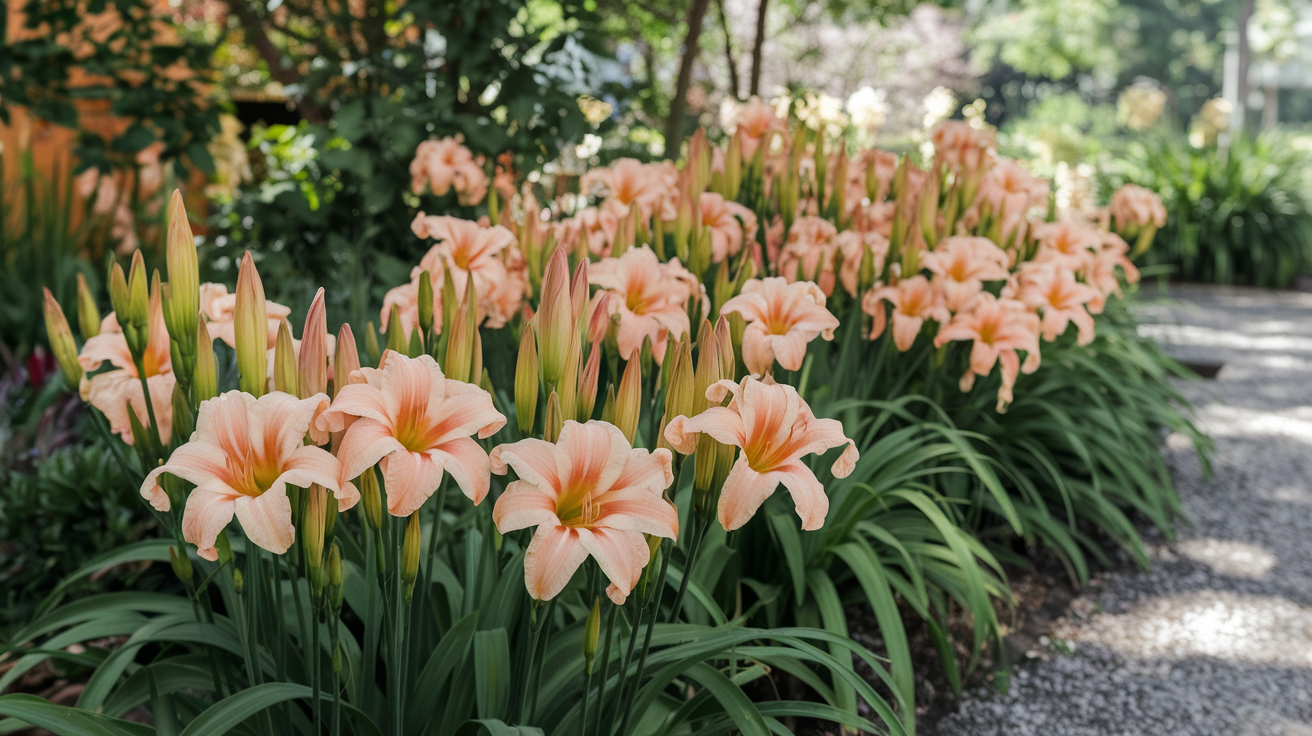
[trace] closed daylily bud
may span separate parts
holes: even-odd
[[[177,356],[174,369],[180,381],[187,383],[190,379],[196,346],[192,342],[199,311],[199,284],[198,261],[194,237],[191,230],[179,190],[174,190],[169,207],[169,227],[166,248],[166,261],[168,272],[168,295],[164,302],[164,316]]]
[[[242,391],[258,397],[266,392],[267,379],[268,317],[264,289],[249,250],[242,259],[238,278],[234,318],[235,344],[239,374],[239,385]]]
[[[474,283],[472,279],[467,283],[466,298],[457,310],[453,320],[447,342],[445,360],[442,367],[447,377],[455,380],[467,382],[471,381],[471,374],[474,334],[477,330],[477,306]]]
[[[606,399],[603,404],[600,421],[615,424],[615,406],[616,400],[615,385],[608,382]]]
[[[918,216],[922,236],[931,251],[938,243],[938,221],[939,189],[938,172],[936,168],[928,178],[920,195]]]
[[[675,224],[675,255],[682,261],[687,262],[689,249],[689,242],[693,232],[693,209],[688,197],[681,197]]]
[[[523,330],[517,359],[514,398],[519,429],[522,435],[528,435],[532,432],[536,416],[536,410],[539,394],[539,365],[533,328],[530,323]]]
[[[865,172],[865,181],[867,198],[873,203],[877,200],[879,189],[879,185],[876,170],[876,157],[870,156],[867,161]]]
[[[297,360],[291,334],[290,324],[284,318],[279,326],[275,345],[274,362],[274,386],[275,390],[295,395],[298,394]]]
[[[706,409],[708,404],[705,394],[707,389],[721,378],[721,361],[719,355],[719,342],[709,321],[703,321],[699,330],[697,343],[698,351],[697,363],[694,375],[694,384],[692,400],[692,417]]]
[[[386,349],[405,355],[409,353],[409,341],[406,336],[401,320],[399,307],[394,303],[391,308],[386,335]]]
[[[234,567],[232,571],[234,592],[238,595],[242,595],[244,592],[244,577],[242,574],[240,569]]]
[[[483,355],[481,335],[481,331],[476,326],[472,331],[472,345],[471,356],[470,383],[480,382],[485,373],[483,361]]]
[[[334,494],[325,492],[325,516],[324,531],[325,539],[331,539],[338,515],[338,502]]]
[[[420,553],[420,526],[418,512],[410,515],[405,531],[402,549],[401,579],[405,585],[407,602],[409,602],[411,592],[418,573]]]
[[[537,318],[538,352],[545,380],[550,386],[558,386],[564,373],[571,345],[575,342],[575,323],[568,281],[569,277],[567,257],[563,248],[557,248],[550,257],[543,276],[542,296]]]
[[[650,335],[646,335],[644,339],[638,354],[641,369],[643,375],[651,375],[653,370],[654,362],[654,351]]]
[[[150,281],[147,275],[141,250],[134,251],[127,282],[128,294],[128,311],[126,315],[118,314],[118,321],[135,359],[144,352],[149,341]]]
[[[338,610],[342,607],[343,597],[342,581],[343,577],[343,570],[339,545],[335,542],[330,547],[325,568],[329,600],[334,610]],[[334,655],[334,665],[335,671],[340,671],[340,654],[335,650]]]
[[[81,380],[83,372],[78,361],[78,351],[69,325],[62,309],[48,288],[43,288],[45,325],[52,352],[70,386],[77,387]]]
[[[577,401],[577,421],[586,422],[591,418],[595,404],[598,388],[601,347],[600,343],[593,343],[589,357],[581,376]]]
[[[825,195],[828,162],[828,158],[825,148],[825,142],[826,138],[824,128],[822,127],[815,134],[813,163],[817,195],[817,204],[821,213],[825,213],[828,202]]]
[[[559,399],[562,419],[568,419],[576,417],[578,393],[582,361],[581,350],[577,344],[572,344],[569,351],[565,370],[558,385],[549,387],[555,390]]]
[[[320,393],[326,393],[328,386],[328,335],[326,322],[325,293],[321,287],[317,292],[308,312],[304,326],[298,359],[297,397],[307,398]]]
[[[443,280],[441,298],[443,312],[442,317],[442,334],[445,336],[450,334],[458,305],[458,301],[452,275],[450,269],[444,269],[443,274]]]
[[[706,519],[713,519],[716,505],[713,501],[714,491],[714,481],[720,444],[705,433],[698,435],[694,455],[694,472],[693,487],[694,509]]]
[[[553,391],[548,398],[544,420],[544,437],[545,441],[553,443],[557,441],[563,424],[559,398],[557,394]]]
[[[667,419],[672,419],[677,416],[691,416],[695,414],[694,410],[695,372],[691,352],[691,341],[686,337],[681,341],[678,361],[671,376],[670,385],[666,395],[665,415]]]
[[[180,382],[175,382],[171,399],[172,428],[173,436],[183,441],[191,435],[194,430],[195,415],[192,407]]]
[[[379,334],[372,321],[366,322],[365,345],[366,354],[370,361],[371,365],[377,366],[381,358],[381,351],[377,336]]]
[[[109,291],[112,310],[121,327],[129,311],[129,303],[130,299],[125,272],[119,263],[115,262],[111,265],[109,275]]]
[[[79,331],[84,341],[99,334],[101,318],[95,299],[91,292],[84,275],[80,272],[76,275],[78,294],[78,311]]]
[[[875,279],[874,255],[872,249],[863,246],[861,260],[858,270],[858,294],[864,293],[872,287]]]
[[[679,341],[675,339],[667,339],[665,351],[661,365],[660,376],[660,390],[668,394],[672,374],[676,366],[679,353]]]
[[[225,565],[233,560],[230,542],[225,529],[218,534],[215,544],[215,548],[220,565]]]
[[[574,271],[570,286],[571,307],[575,320],[582,326],[585,309],[589,299],[588,262],[586,258],[579,261]]]
[[[426,270],[422,270],[419,276],[418,295],[418,318],[419,326],[425,336],[429,335],[433,326],[433,290],[430,273]]]
[[[198,407],[201,402],[213,398],[218,395],[217,376],[217,367],[211,338],[208,331],[207,321],[202,315],[197,324],[197,351],[192,383],[192,393],[194,404]]]
[[[585,626],[584,649],[585,666],[587,674],[592,675],[593,665],[598,646],[600,625],[600,597],[596,597]]]
[[[630,359],[627,363],[616,395],[615,424],[632,445],[635,437],[641,410],[641,360]]]
[[[424,344],[421,335],[421,330],[417,328],[411,331],[405,352],[403,353],[410,358],[417,358],[425,353]]]
[[[334,386],[333,391],[333,397],[350,383],[350,376],[352,372],[360,368],[359,353],[350,325],[344,323],[339,331],[336,346],[333,369]]]
[[[734,295],[731,291],[733,283],[729,278],[729,268],[728,259],[720,262],[716,268],[715,276],[711,291],[712,301],[711,314],[718,314],[722,305]]]
[[[739,138],[736,136],[729,139],[726,144],[724,157],[725,177],[725,189],[723,196],[728,200],[736,200],[740,189],[742,177],[742,151]]]
[[[189,585],[193,578],[193,568],[188,555],[185,550],[180,552],[176,546],[170,546],[169,551],[170,561],[176,576],[183,582]]]
[[[720,360],[720,377],[733,380],[735,376],[735,357],[732,337],[728,319],[722,314],[716,322],[715,333],[718,343],[718,352]]]
[[[302,528],[302,537],[306,558],[306,564],[312,570],[318,570],[322,563],[322,559],[325,535],[326,511],[326,498],[328,493],[322,486],[312,485],[307,489],[308,497]]]
[[[370,466],[359,478],[357,483],[361,496],[361,503],[364,508],[364,513],[367,523],[376,531],[381,530],[382,516],[382,502],[379,482],[374,468]]]

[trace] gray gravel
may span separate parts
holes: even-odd
[[[937,736],[1312,736],[1312,473],[1312,294],[1209,287],[1174,287],[1166,301],[1144,305],[1145,330],[1183,360],[1224,360],[1216,380],[1180,383],[1195,407],[1198,424],[1215,440],[1214,475],[1206,481],[1182,437],[1167,438],[1177,487],[1192,527],[1182,527],[1175,542],[1149,536],[1155,565],[1146,573],[1130,568],[1105,574],[1072,603],[1071,614],[1054,628],[1048,652],[1018,668],[1006,696],[986,688],[967,694],[958,711],[936,724]]]

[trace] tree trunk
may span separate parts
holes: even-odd
[[[1254,0],[1241,0],[1236,17],[1236,25],[1238,37],[1237,52],[1238,56],[1237,97],[1237,104],[1239,127],[1234,133],[1239,134],[1246,124],[1248,107],[1249,87],[1249,78],[1251,62],[1251,49],[1249,39],[1249,23],[1254,7]]]
[[[752,56],[752,63],[749,93],[752,97],[761,94],[759,89],[760,83],[763,45],[765,38],[765,30],[768,5],[768,0],[759,0],[756,28]]]
[[[724,0],[716,0],[719,18],[724,34],[724,47],[732,97],[736,100],[741,99],[739,77],[734,53],[732,36],[724,6]]]
[[[687,21],[687,28],[676,86],[675,95],[671,102],[671,107],[665,133],[665,156],[672,158],[677,156],[683,136],[683,120],[687,105],[687,92],[691,84],[692,71],[699,52],[699,40],[705,15],[709,5],[709,0],[692,0],[688,10]]]

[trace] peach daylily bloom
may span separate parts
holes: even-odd
[[[661,209],[673,185],[665,167],[655,164],[644,164],[636,159],[620,158],[611,167],[589,170],[580,180],[580,191],[587,193],[599,188],[605,195],[605,207],[609,207],[618,216],[630,216],[632,205],[637,205],[644,220],[650,219],[654,213]]]
[[[1159,195],[1151,190],[1132,184],[1128,184],[1123,186],[1114,193],[1109,204],[1110,213],[1118,228],[1124,231],[1151,226],[1161,228],[1166,224],[1167,211]]]
[[[321,432],[345,432],[337,451],[341,463],[343,483],[379,463],[385,483],[389,513],[404,517],[414,513],[437,488],[446,471],[477,506],[490,489],[488,456],[471,435],[484,439],[496,433],[507,421],[494,407],[491,396],[478,386],[446,378],[434,360],[426,355],[412,359],[388,349],[377,369],[363,368],[351,374],[351,385],[340,388],[331,406],[315,422]]]
[[[1087,284],[1076,281],[1074,273],[1067,269],[1030,263],[1018,275],[1018,286],[1015,290],[1016,298],[1041,314],[1041,331],[1043,339],[1050,342],[1055,340],[1065,332],[1070,323],[1074,323],[1078,330],[1077,345],[1086,345],[1094,339],[1095,325],[1086,305],[1099,299],[1102,295],[1097,289]],[[1011,289],[1004,289],[1003,295],[1008,296]]]
[[[211,339],[220,339],[230,347],[235,348],[235,328],[234,323],[236,300],[236,295],[228,293],[227,287],[223,284],[213,283],[202,283],[200,287],[200,310],[206,317]],[[290,316],[291,308],[266,300],[266,308],[268,319],[268,349],[275,346],[278,328],[282,320]]]
[[[579,238],[586,238],[589,251],[592,255],[602,258],[609,256],[614,239],[618,231],[619,221],[617,216],[611,208],[586,207],[580,210],[571,217],[555,224],[555,241],[572,253]]]
[[[643,246],[628,249],[618,258],[607,258],[589,266],[588,282],[611,294],[608,304],[612,314],[620,314],[617,342],[621,357],[628,357],[641,348],[644,338],[651,337],[654,355],[658,361],[664,356],[666,340],[673,335],[676,339],[690,331],[690,323],[686,307],[689,297],[700,296],[698,281],[675,259],[662,264],[650,248]]]
[[[438,196],[444,196],[454,189],[461,205],[477,205],[487,193],[488,181],[481,159],[475,159],[470,150],[455,138],[447,137],[439,140],[427,140],[419,144],[410,166],[412,192],[417,195],[423,193],[426,188]]]
[[[522,258],[508,258],[514,250],[517,257],[514,234],[500,225],[488,227],[475,222],[447,216],[427,216],[421,211],[412,223],[412,229],[418,237],[439,240],[412,270],[411,277],[417,291],[418,279],[421,272],[428,271],[432,277],[435,292],[440,294],[444,270],[450,273],[458,300],[463,297],[468,282],[472,278],[478,296],[479,318],[492,328],[502,327],[518,311],[518,303],[526,294],[527,283],[526,266]],[[508,302],[516,305],[507,312],[503,306]],[[513,275],[508,263],[516,266]]]
[[[748,375],[739,383],[724,379],[707,388],[706,397],[717,405],[731,392],[734,399],[726,406],[713,406],[695,417],[677,416],[665,429],[665,438],[679,453],[690,454],[695,450],[698,433],[706,433],[716,441],[742,449],[723,485],[718,508],[718,520],[727,531],[741,528],[782,482],[791,494],[804,531],[822,528],[830,502],[814,472],[799,460],[804,456],[847,445],[830,470],[837,479],[850,475],[860,455],[837,420],[816,418],[793,386],[764,382]]]
[[[978,171],[989,163],[988,158],[989,151],[994,147],[994,133],[985,130],[973,128],[969,123],[962,121],[946,121],[939,124],[932,132],[931,139],[934,148],[936,160],[946,164],[955,171],[962,173],[970,173]]]
[[[711,238],[712,263],[720,263],[730,256],[737,255],[742,249],[744,240],[750,242],[756,237],[757,227],[757,216],[748,208],[736,202],[725,200],[720,194],[705,192],[700,195],[700,204],[702,225],[710,230]]]
[[[303,400],[279,391],[257,398],[239,391],[231,391],[200,404],[195,431],[190,441],[176,449],[165,464],[151,471],[141,488],[141,494],[158,510],[168,512],[171,502],[158,482],[164,472],[197,485],[188,497],[182,522],[183,539],[196,545],[202,559],[217,560],[216,538],[235,515],[248,539],[257,546],[280,555],[295,541],[291,504],[286,492],[287,484],[306,488],[316,483],[333,492],[343,510],[353,507],[359,497],[353,486],[339,484],[340,464],[328,450],[303,443],[315,414],[329,403],[323,393]]]
[[[861,232],[854,230],[848,230],[838,234],[834,241],[842,257],[839,273],[840,280],[848,294],[852,296],[857,296],[859,271],[866,251],[870,253],[875,274],[882,273],[890,244],[887,237],[877,232]]]
[[[79,388],[82,399],[102,412],[115,432],[130,446],[134,443],[128,411],[130,407],[143,427],[149,427],[149,413],[145,402],[141,380],[127,343],[114,313],[110,313],[102,321],[98,335],[87,340],[80,351],[78,362],[84,372]],[[143,355],[143,364],[160,439],[167,445],[172,439],[172,396],[176,380],[172,370],[168,335],[162,312],[161,297],[157,290],[149,299],[149,340]],[[89,377],[103,362],[108,362],[114,368]]]
[[[786,123],[777,116],[775,107],[753,95],[739,110],[736,117],[736,134],[738,138],[744,162],[751,160],[761,145],[769,142],[768,135],[774,132],[786,132]]]
[[[1034,237],[1039,241],[1039,249],[1033,261],[1043,263],[1056,263],[1072,270],[1079,271],[1085,269],[1091,264],[1094,251],[1098,249],[1101,239],[1099,231],[1091,225],[1073,220],[1062,220],[1057,222],[1036,224],[1033,229]]]
[[[827,297],[832,294],[835,279],[833,259],[837,248],[835,240],[838,231],[832,223],[819,217],[808,216],[798,218],[788,232],[788,238],[778,256],[777,273],[789,281],[807,280],[816,282]]]
[[[976,376],[988,376],[995,364],[1001,364],[1002,384],[998,393],[997,412],[1002,413],[1013,399],[1012,390],[1019,372],[1031,373],[1038,368],[1040,361],[1039,339],[1040,327],[1039,317],[1029,310],[1024,303],[1013,299],[998,299],[985,292],[976,300],[971,311],[958,313],[950,324],[943,328],[935,339],[935,347],[941,347],[951,340],[973,340],[968,369],[960,381],[960,389],[964,392],[972,389]],[[1027,354],[1024,365],[1020,360],[1016,350],[1024,350]]]
[[[877,339],[883,332],[887,323],[887,312],[884,301],[893,306],[892,329],[895,344],[898,350],[905,352],[911,348],[927,319],[937,320],[941,325],[949,323],[951,317],[941,295],[924,276],[919,275],[900,280],[895,286],[885,286],[871,289],[863,299],[862,309],[873,318],[869,340]]]
[[[809,342],[819,336],[831,341],[840,321],[825,308],[826,297],[816,284],[804,281],[790,284],[782,277],[749,280],[745,283],[740,294],[727,301],[721,309],[721,314],[739,313],[747,323],[742,339],[743,360],[748,370],[758,376],[770,373],[776,361],[786,370],[797,370],[801,368]]]
[[[593,420],[583,424],[566,420],[555,444],[532,438],[494,448],[490,454],[492,471],[500,475],[512,467],[520,479],[509,484],[497,500],[492,516],[500,533],[537,526],[524,559],[526,588],[534,600],[548,600],[558,595],[590,554],[610,581],[606,594],[617,604],[622,604],[639,580],[650,554],[644,534],[675,539],[678,533],[678,515],[673,505],[662,496],[673,481],[672,456],[668,449],[647,450],[632,447],[620,430],[612,424]]]
[[[1089,302],[1089,311],[1095,314],[1101,313],[1105,305],[1106,296],[1122,294],[1121,283],[1116,272],[1117,267],[1121,267],[1126,282],[1132,284],[1137,283],[1140,278],[1139,271],[1128,257],[1129,245],[1117,234],[1104,231],[1101,235],[1101,247],[1095,254],[1092,262],[1083,274],[1085,280],[1099,290],[1100,296]]]
[[[995,281],[1007,279],[1010,275],[1007,253],[987,238],[970,236],[947,237],[935,250],[925,254],[922,259],[923,266],[934,273],[934,284],[943,294],[948,309],[955,312],[968,308],[969,301],[982,290],[984,281]]]

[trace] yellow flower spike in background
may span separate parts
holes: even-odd
[[[78,351],[68,322],[62,309],[48,288],[43,288],[45,324],[50,346],[58,364],[70,386],[76,386],[80,383],[83,373],[82,369],[78,362]]]
[[[268,339],[268,314],[263,285],[249,250],[243,255],[238,277],[234,318],[235,346],[239,376],[239,385],[242,391],[258,397],[265,393],[268,377],[267,359]]]

